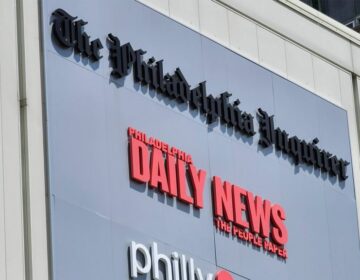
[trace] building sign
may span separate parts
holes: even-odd
[[[255,134],[253,116],[239,109],[240,100],[236,99],[231,105],[229,98],[233,95],[225,91],[217,97],[207,94],[206,81],[201,82],[192,89],[179,67],[173,74],[163,72],[163,60],[156,60],[153,56],[145,62],[143,56],[147,52],[141,49],[134,50],[130,43],[121,44],[119,38],[110,33],[108,37],[110,53],[109,58],[111,62],[112,70],[111,75],[117,78],[122,78],[128,75],[133,67],[134,80],[180,103],[187,103],[190,110],[197,110],[202,114],[206,115],[207,123],[211,124],[219,121],[250,137]],[[295,165],[303,163],[323,171],[331,176],[336,176],[341,180],[347,180],[346,166],[350,163],[317,146],[319,139],[315,138],[310,143],[295,136],[289,137],[288,133],[280,128],[274,129],[274,116],[270,116],[259,107],[258,112],[260,139],[259,144],[266,148],[274,144],[276,149],[288,155],[292,158]],[[88,23],[70,15],[62,9],[57,9],[53,14],[53,34],[60,45],[66,48],[73,48],[77,52],[84,56],[90,57],[95,60],[101,59],[100,50],[102,46],[101,40],[97,39],[89,43],[89,37],[82,27]]]
[[[224,270],[219,270],[215,275],[212,273],[204,273],[200,268],[195,266],[194,259],[183,254],[179,254],[177,251],[172,252],[170,256],[160,253],[156,242],[153,242],[150,248],[148,248],[143,244],[132,241],[129,247],[129,257],[130,277],[136,279],[141,275],[147,274],[151,273],[152,279],[157,280],[161,279],[160,264],[164,265],[163,279],[170,280],[214,280],[231,280],[233,279],[230,273]]]
[[[222,182],[221,178],[213,175],[212,186],[214,217],[214,224],[217,229],[263,249],[282,258],[286,259],[288,255],[284,246],[288,240],[288,232],[284,223],[286,216],[284,209],[279,204],[273,204],[268,200],[262,198],[243,188],[226,181]],[[192,156],[181,150],[153,137],[148,137],[145,133],[130,127],[128,131],[129,141],[129,159],[130,175],[132,179],[142,183],[148,184],[148,186],[197,208],[204,208],[203,196],[207,172],[205,170],[197,169],[193,162]],[[187,193],[187,189],[190,189],[191,194]]]
[[[186,280],[293,279],[347,279],[360,274],[360,258],[358,229],[347,115],[346,111],[194,31],[136,1],[62,0],[60,8],[58,1],[43,0],[42,10],[44,91],[50,218],[52,275],[53,280],[96,279]]]

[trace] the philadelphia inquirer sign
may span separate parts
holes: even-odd
[[[181,103],[187,103],[190,108],[206,115],[207,123],[211,124],[219,120],[227,126],[239,131],[248,136],[253,136],[255,133],[252,115],[242,111],[238,108],[241,100],[237,99],[231,105],[228,99],[232,94],[226,91],[215,97],[206,94],[206,80],[191,88],[179,67],[174,74],[164,74],[163,67],[163,60],[157,60],[153,57],[144,62],[143,56],[147,52],[141,49],[134,50],[130,43],[120,44],[120,39],[110,33],[108,39],[110,45],[110,54],[109,59],[112,65],[111,75],[117,78],[127,77],[133,67],[134,81]],[[259,143],[266,148],[274,144],[277,149],[293,158],[295,164],[304,163],[308,164],[327,172],[332,176],[339,176],[339,180],[347,180],[346,167],[349,163],[328,152],[317,147],[319,141],[317,137],[309,143],[295,136],[290,137],[286,131],[279,128],[274,129],[274,116],[269,116],[266,112],[259,108],[260,138]],[[52,33],[58,43],[65,49],[75,50],[78,54],[91,60],[97,61],[101,59],[100,50],[103,46],[99,38],[89,42],[90,37],[83,29],[87,22],[72,16],[62,9],[58,9],[53,12],[52,17],[53,24]]]
[[[306,90],[245,59],[222,46],[135,1],[125,0],[96,0],[62,1],[61,5],[54,0],[44,0],[42,10],[46,114],[53,273],[54,279],[148,279],[163,280],[302,279],[352,279],[360,273],[360,253],[350,147],[346,112]]]

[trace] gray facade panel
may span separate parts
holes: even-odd
[[[134,1],[62,1],[61,7],[57,1],[48,0],[43,5],[44,27],[47,125],[53,249],[54,279],[124,279],[129,278],[127,248],[132,240],[149,246],[155,240],[164,253],[178,252],[193,257],[203,271],[215,273],[220,267],[229,270],[236,279],[355,279],[353,275],[359,275],[360,258],[351,163],[348,170],[349,179],[341,183],[316,169],[303,165],[294,166],[293,160],[272,148],[263,149],[258,144],[259,136],[256,112],[259,107],[275,115],[275,125],[308,142],[317,137],[321,140],[318,145],[349,161],[351,157],[346,114],[343,110],[202,36]],[[206,79],[208,93],[216,96],[225,91],[232,93],[230,100],[241,99],[240,109],[253,114],[256,133],[255,137],[247,137],[218,122],[208,126],[204,116],[186,106],[135,83],[131,74],[120,80],[111,79],[106,38],[110,32],[119,37],[122,43],[131,42],[134,48],[141,48],[147,51],[146,58],[164,59],[165,71],[173,72],[179,66],[192,87]],[[284,207],[287,216],[286,225],[289,232],[289,241],[286,245],[290,257],[284,261],[215,230],[213,223],[213,211],[211,189],[211,178],[216,175]],[[128,161],[128,142],[127,129],[129,125],[183,150],[192,155],[196,167],[207,171],[204,195],[204,209],[198,210],[148,187],[130,180]],[[96,63],[91,63],[56,45],[51,35],[50,15],[58,7],[89,22],[85,29],[92,38],[100,38],[104,46],[102,51],[103,59]]]

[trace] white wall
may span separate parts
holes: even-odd
[[[359,126],[356,117],[355,109],[359,108],[359,104],[355,104],[354,97],[356,90],[356,80],[359,84],[360,79],[353,79],[352,74],[360,76],[360,35],[346,28],[327,17],[322,15],[296,0],[258,0],[254,1],[242,0],[136,0],[193,29],[249,59],[292,81],[339,106],[347,110],[350,134],[355,185],[357,200],[360,201],[360,179]],[[360,203],[358,203],[358,213],[360,213]]]
[[[16,22],[16,10],[15,1],[8,0],[0,1],[0,37],[3,38],[0,47],[0,52],[1,56],[0,63],[0,156],[0,279],[25,279],[25,261],[24,257],[23,226],[21,170],[21,165],[20,150],[21,146],[20,139],[20,112],[18,90],[18,84]]]
[[[0,36],[1,40],[0,49],[0,280],[48,279],[48,264],[46,220],[46,201],[44,173],[43,124],[42,117],[40,51],[40,42],[38,4],[38,0],[0,0]]]

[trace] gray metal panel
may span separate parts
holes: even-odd
[[[326,198],[326,204],[328,215],[328,223],[332,264],[333,279],[357,279],[360,274],[360,269],[359,262],[360,254],[359,247],[360,247],[358,234],[357,233],[358,226],[356,216],[356,205],[354,201],[350,201],[346,196],[340,196],[338,192],[333,190],[326,193],[325,200]]]
[[[191,85],[206,80],[208,93],[216,95],[227,90],[233,94],[230,100],[241,99],[240,108],[255,115],[258,106],[275,115],[276,125],[308,141],[318,136],[321,146],[350,161],[351,157],[346,112],[326,101],[171,20],[134,1],[63,0],[60,7],[56,0],[44,1],[46,100],[48,127],[50,192],[51,196],[54,269],[55,279],[126,279],[128,274],[126,249],[131,239],[148,245],[156,240],[164,253],[176,250],[194,258],[206,272],[215,272],[221,267],[230,270],[236,279],[352,279],[359,274],[360,261],[352,171],[350,167],[348,180],[344,183],[329,179],[318,171],[304,166],[294,166],[287,157],[271,149],[262,149],[257,145],[259,134],[249,138],[219,124],[207,125],[204,117],[169,99],[134,83],[131,74],[124,79],[115,82],[111,79],[106,47],[101,53],[105,56],[99,63],[90,65],[79,57],[57,47],[51,39],[50,13],[59,7],[89,22],[85,29],[94,38],[99,37],[105,45],[106,35],[111,32],[118,36],[122,43],[130,41],[135,48],[141,48],[148,51],[147,57],[163,58],[166,72],[180,67]],[[288,243],[289,259],[285,262],[215,231],[213,224],[210,180],[215,174],[273,202],[282,204],[287,212]],[[129,180],[127,126],[132,126],[182,149],[192,155],[196,166],[207,171],[204,198],[205,208],[199,211]]]
[[[70,280],[83,279],[95,280],[98,279],[114,279],[112,270],[114,265],[112,262],[113,249],[113,245],[109,242],[112,238],[112,230],[111,221],[100,215],[96,215],[93,211],[89,211],[69,203],[60,199],[55,199],[53,202],[53,248],[54,254],[53,258],[55,279],[66,279]]]
[[[300,277],[312,279],[315,275],[317,279],[332,279],[332,265],[329,245],[330,243],[327,222],[329,218],[326,208],[324,194],[325,190],[323,184],[319,184],[319,179],[312,174],[306,173],[301,176],[300,174],[286,176],[286,179],[282,180],[283,191],[282,204],[285,208],[287,212],[287,223],[289,230],[289,241],[288,245],[289,251],[289,257],[288,261],[290,278],[301,279]],[[285,169],[283,165],[288,164],[285,162],[281,164],[283,170]]]
[[[50,166],[50,180],[52,194],[73,204],[79,205],[86,209],[90,209],[110,218],[109,191],[106,146],[107,133],[106,124],[105,92],[107,85],[103,83],[103,78],[88,71],[79,71],[81,68],[68,61],[48,52],[47,59],[47,85],[54,85],[49,88],[47,99],[47,106],[52,109],[48,111],[48,119],[49,149],[51,158],[49,162]]]

